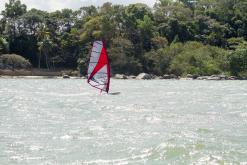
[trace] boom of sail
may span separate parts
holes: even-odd
[[[90,85],[96,88],[106,92],[108,93],[109,89],[110,81],[110,66],[105,44],[103,41],[96,41],[93,43],[93,47],[91,52],[89,65],[88,68],[88,80],[87,80]]]

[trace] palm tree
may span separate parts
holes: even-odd
[[[43,25],[38,33],[38,38],[37,36],[38,44],[39,56],[38,60],[39,58],[38,66],[40,69],[41,57],[42,55],[46,57],[45,58],[47,69],[51,68],[50,67],[49,62],[50,64],[49,59],[49,54],[51,53],[54,46],[54,44],[50,38],[50,33],[46,31],[46,29]]]

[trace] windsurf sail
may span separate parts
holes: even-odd
[[[110,81],[110,66],[105,44],[103,41],[96,41],[93,43],[93,47],[91,52],[89,65],[88,68],[88,80],[87,80],[90,85],[96,88],[106,92],[108,93],[109,89]]]

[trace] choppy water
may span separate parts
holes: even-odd
[[[0,79],[0,165],[19,164],[69,164],[146,164],[209,165],[226,164],[247,165],[247,81],[191,81],[159,80],[146,81],[130,80],[112,80],[112,92],[121,92],[121,95],[103,95],[86,84],[85,80],[61,80],[57,79],[45,80],[10,79]]]

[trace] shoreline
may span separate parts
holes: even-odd
[[[80,76],[79,72],[75,70],[63,69],[57,70],[53,70],[39,69],[33,68],[35,69],[27,70],[1,70],[0,68],[0,79],[86,79],[86,76]],[[162,75],[164,76],[159,76],[151,74],[145,73],[140,73],[139,75],[135,76],[134,75],[116,74],[111,76],[112,79],[129,80],[222,80],[247,80],[247,78],[238,77],[234,76],[219,75],[201,76],[193,75],[189,74],[185,76],[180,77],[173,74],[168,75],[168,74]]]
[[[61,76],[14,76],[4,75],[0,75],[0,79],[85,79],[85,77],[77,77],[73,76],[68,78],[65,78]]]
[[[186,78],[187,77],[175,78],[168,79],[160,78],[145,79],[131,78],[126,78],[122,79],[114,77],[111,77],[111,79],[118,80],[150,80],[183,80],[181,81],[185,80],[196,81],[196,80],[201,81],[227,81],[240,80],[242,81],[247,79],[222,79],[212,78],[211,79],[209,75],[208,77],[210,78],[200,79]],[[16,76],[4,75],[0,75],[0,79],[86,79],[86,77],[71,76],[67,77],[59,76]]]

